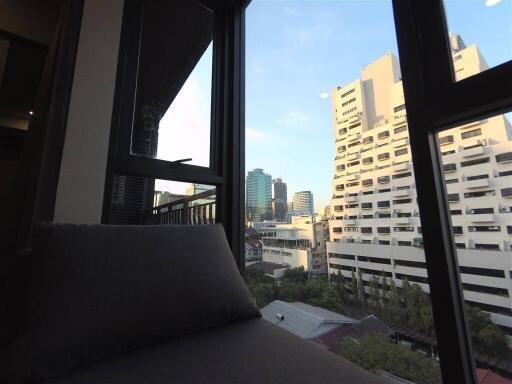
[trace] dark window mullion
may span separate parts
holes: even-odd
[[[433,313],[441,363],[441,370],[444,383],[462,382],[467,383],[476,383],[474,362],[472,357],[467,325],[465,321],[463,295],[457,265],[456,250],[452,235],[448,204],[442,174],[441,160],[437,148],[437,142],[432,120],[434,111],[443,98],[439,92],[453,83],[453,74],[447,41],[444,12],[441,0],[422,1],[410,0],[393,0],[396,28],[405,99],[408,117],[410,144],[414,167],[419,209],[422,223],[422,235],[424,239],[424,248],[430,287]],[[427,44],[429,51],[420,49]]]

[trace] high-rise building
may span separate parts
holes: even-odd
[[[350,277],[353,271],[361,272],[364,280],[383,273],[394,280],[399,287],[404,279],[420,285],[425,292],[429,290],[411,156],[408,139],[408,126],[398,59],[388,53],[362,69],[361,78],[332,92],[335,147],[335,173],[333,181],[333,198],[331,202],[330,241],[327,245],[329,272]],[[465,301],[490,313],[492,321],[512,331],[512,286],[511,282],[512,236],[512,127],[505,117],[499,115],[447,130],[439,134],[440,148]],[[467,47],[459,36],[452,35],[454,69],[458,80],[484,70],[488,67],[475,44]]]
[[[293,215],[314,215],[314,206],[313,195],[311,191],[300,191],[294,193],[293,198]]]
[[[278,221],[285,221],[288,208],[287,201],[287,185],[283,182],[281,178],[275,178],[272,183],[272,192],[273,194],[272,199],[273,217]]]
[[[272,180],[271,175],[264,173],[263,169],[258,168],[251,171],[249,171],[246,180],[246,219],[249,221],[259,221],[272,219]]]

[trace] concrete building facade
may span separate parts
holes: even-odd
[[[281,221],[285,221],[288,209],[287,192],[287,184],[283,182],[281,178],[275,178],[272,183],[272,200],[273,216],[275,220]]]
[[[300,191],[293,194],[293,215],[299,215],[297,216],[306,215],[314,215],[314,204],[313,195],[311,191]]]
[[[350,277],[353,271],[361,271],[364,280],[369,280],[373,274],[381,275],[382,271],[399,286],[405,278],[420,285],[425,291],[429,290],[411,155],[409,145],[407,119],[399,67],[397,58],[388,53],[362,69],[361,78],[332,92],[335,147],[333,190],[331,203],[330,240],[327,245],[329,271]],[[500,115],[444,131],[438,135],[444,168],[444,173],[465,299],[469,303],[489,312],[494,322],[512,332],[512,127],[504,116]],[[458,81],[486,69],[487,65],[475,45],[466,47],[460,37],[452,35],[454,69]]]
[[[272,180],[271,175],[264,173],[263,169],[258,168],[248,172],[246,180],[246,221],[260,221],[272,219]]]
[[[287,265],[292,268],[302,267],[306,270],[314,274],[325,274],[327,271],[326,247],[328,236],[328,226],[327,222],[314,216],[293,216],[291,224],[275,224],[273,236],[266,236],[262,238],[263,246],[262,257],[263,261],[279,264]]]

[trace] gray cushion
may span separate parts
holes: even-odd
[[[314,342],[301,339],[263,319],[255,319],[241,322],[233,323],[119,355],[67,372],[57,378],[44,382],[44,384],[166,384],[174,383],[185,384],[357,384],[370,384],[383,383],[383,380],[324,349]]]
[[[0,383],[47,378],[80,364],[177,336],[229,322],[258,316],[259,312],[238,272],[221,225],[195,226],[140,226],[68,225],[43,224],[36,226],[33,239],[32,283],[27,322],[21,335],[9,349],[0,363]]]

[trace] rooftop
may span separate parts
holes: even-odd
[[[306,339],[310,339],[318,337],[343,325],[354,324],[358,321],[331,311],[299,302],[288,303],[279,300],[275,300],[260,310],[262,311],[263,318],[281,327],[298,336]]]

